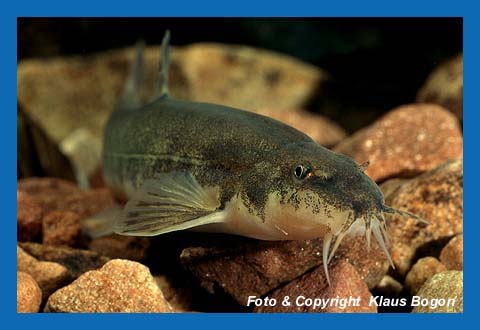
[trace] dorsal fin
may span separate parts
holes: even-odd
[[[168,86],[168,79],[170,60],[170,32],[171,31],[167,30],[163,38],[161,48],[159,67],[159,71],[158,76],[156,88],[154,94],[154,99],[165,97],[169,95]]]
[[[144,40],[138,40],[135,46],[135,56],[130,66],[130,70],[129,75],[125,83],[124,89],[118,106],[119,110],[129,110],[138,108],[141,104],[141,89],[143,84],[144,74],[144,64],[143,53],[145,46]]]

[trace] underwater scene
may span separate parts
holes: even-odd
[[[17,312],[22,313],[227,313],[463,313],[463,20],[459,18],[17,18]]]

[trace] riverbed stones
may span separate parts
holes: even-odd
[[[45,312],[79,312],[104,313],[119,312],[132,313],[161,312],[172,312],[172,309],[164,297],[147,267],[139,263],[127,260],[115,259],[107,263],[100,269],[86,272],[69,285],[57,291],[49,297],[45,308]]]
[[[452,159],[461,159],[463,154],[463,139],[458,119],[447,110],[438,105],[432,104],[412,104],[401,106],[392,110],[371,125],[358,131],[338,145],[333,150],[351,156],[359,165],[369,160],[370,164],[364,172],[378,183],[390,178],[411,177],[433,169],[445,162]]]

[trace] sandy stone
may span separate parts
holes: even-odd
[[[192,300],[192,293],[190,288],[186,287],[179,288],[173,286],[171,282],[167,277],[162,275],[159,275],[154,277],[157,284],[162,292],[164,297],[175,312],[191,312],[192,310],[191,306]]]
[[[348,312],[357,313],[361,312],[368,313],[374,313],[378,311],[376,305],[369,306],[371,294],[367,286],[355,269],[352,265],[342,260],[331,264],[330,269],[331,285],[328,285],[323,274],[323,267],[319,267],[269,294],[268,297],[277,300],[277,304],[273,307],[267,306],[255,307],[254,312],[313,312],[336,313]],[[301,296],[305,297],[325,299],[339,299],[340,303],[334,303],[323,308],[311,306],[300,306],[306,301]],[[282,302],[286,296],[289,296],[290,306],[283,306]]]
[[[49,297],[45,308],[45,312],[101,312],[105,313],[112,312],[172,312],[172,309],[164,297],[147,267],[139,263],[126,260],[116,259],[108,262],[101,269],[87,272],[69,285],[57,291]]]
[[[33,277],[40,287],[43,293],[43,298],[46,299],[55,291],[69,282],[73,279],[67,268],[55,262],[39,261],[35,258],[27,253],[21,248],[17,246],[17,270],[27,273]]]
[[[450,161],[435,169],[405,183],[394,192],[386,197],[386,204],[398,209],[411,212],[429,221],[430,225],[397,215],[387,215],[388,231],[392,243],[391,250],[392,258],[396,267],[395,271],[402,276],[406,274],[415,260],[423,256],[439,254],[440,250],[451,237],[463,232],[463,161]]]
[[[40,236],[42,215],[42,209],[34,199],[29,196],[29,194],[19,190],[17,190],[17,241],[34,241]]]
[[[29,254],[41,261],[48,261],[60,264],[67,268],[74,279],[87,271],[102,267],[109,259],[109,258],[92,251],[78,249],[62,246],[56,246],[33,243],[20,243],[19,246]]]
[[[78,242],[81,232],[80,217],[76,213],[69,211],[64,211],[57,210],[48,212],[43,218],[42,225],[42,241],[44,244],[73,246]]]
[[[211,293],[221,290],[226,292],[241,304],[245,305],[249,295],[262,296],[279,286],[298,277],[314,267],[322,264],[322,239],[316,239],[305,241],[292,241],[274,242],[250,240],[240,240],[227,247],[193,247],[184,249],[181,255],[182,264],[199,280],[201,285]],[[372,241],[372,247],[369,253],[367,249],[364,237],[358,236],[354,238],[346,238],[338,250],[334,260],[348,260],[356,269],[362,279],[372,288],[377,285],[388,269],[388,263],[382,251],[376,242]]]
[[[433,104],[411,104],[394,109],[368,127],[357,132],[340,143],[334,150],[352,157],[359,164],[369,161],[371,162],[365,173],[378,182],[391,178],[404,177],[410,177],[433,169],[451,159],[460,159],[463,154],[463,139],[458,120],[455,116],[440,106]]]
[[[296,110],[282,111],[272,108],[264,108],[254,111],[257,113],[276,119],[301,131],[307,135],[319,144],[328,148],[336,145],[346,137],[346,131],[338,125],[326,117],[302,110]]]
[[[413,266],[408,273],[405,280],[405,285],[412,295],[415,295],[424,283],[431,277],[436,274],[447,270],[444,264],[443,264],[437,259],[433,257],[426,257],[418,260]]]
[[[463,313],[463,271],[446,271],[437,274],[432,277],[427,281],[426,281],[417,294],[420,298],[427,299],[431,302],[425,306],[417,306],[412,309],[414,313]],[[435,299],[445,299],[446,302],[449,299],[454,299],[454,304],[449,306],[448,305],[435,307],[434,303]]]
[[[418,93],[416,100],[420,102],[436,103],[448,109],[457,116],[460,120],[463,118],[463,54],[459,54],[445,62],[440,64],[428,77],[426,81]]]
[[[89,250],[98,252],[99,254],[107,256],[113,259],[119,258],[137,261],[141,261],[145,259],[147,250],[150,245],[150,240],[145,237],[123,236],[113,234],[112,235],[96,238],[91,241],[88,246]]]
[[[457,235],[451,239],[448,243],[442,250],[440,254],[440,261],[446,266],[448,270],[463,270],[463,235]]]
[[[42,292],[40,288],[36,282],[33,277],[26,273],[19,271],[17,273],[17,313],[35,313],[39,311],[40,306],[42,299]]]

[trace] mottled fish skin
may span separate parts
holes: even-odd
[[[296,129],[270,118],[245,111],[213,104],[185,102],[165,97],[134,111],[118,111],[113,113],[105,129],[104,146],[104,175],[107,182],[117,193],[129,196],[146,179],[160,173],[183,170],[191,172],[202,186],[220,186],[221,196],[221,209],[236,194],[240,194],[250,212],[264,218],[265,207],[269,195],[275,193],[281,195],[281,202],[300,207],[299,191],[312,194],[311,209],[313,215],[328,205],[338,210],[354,210],[359,215],[371,209],[382,209],[383,196],[377,186],[366,176],[351,158],[325,149]],[[314,175],[307,180],[299,181],[292,174],[298,164],[311,166]]]

